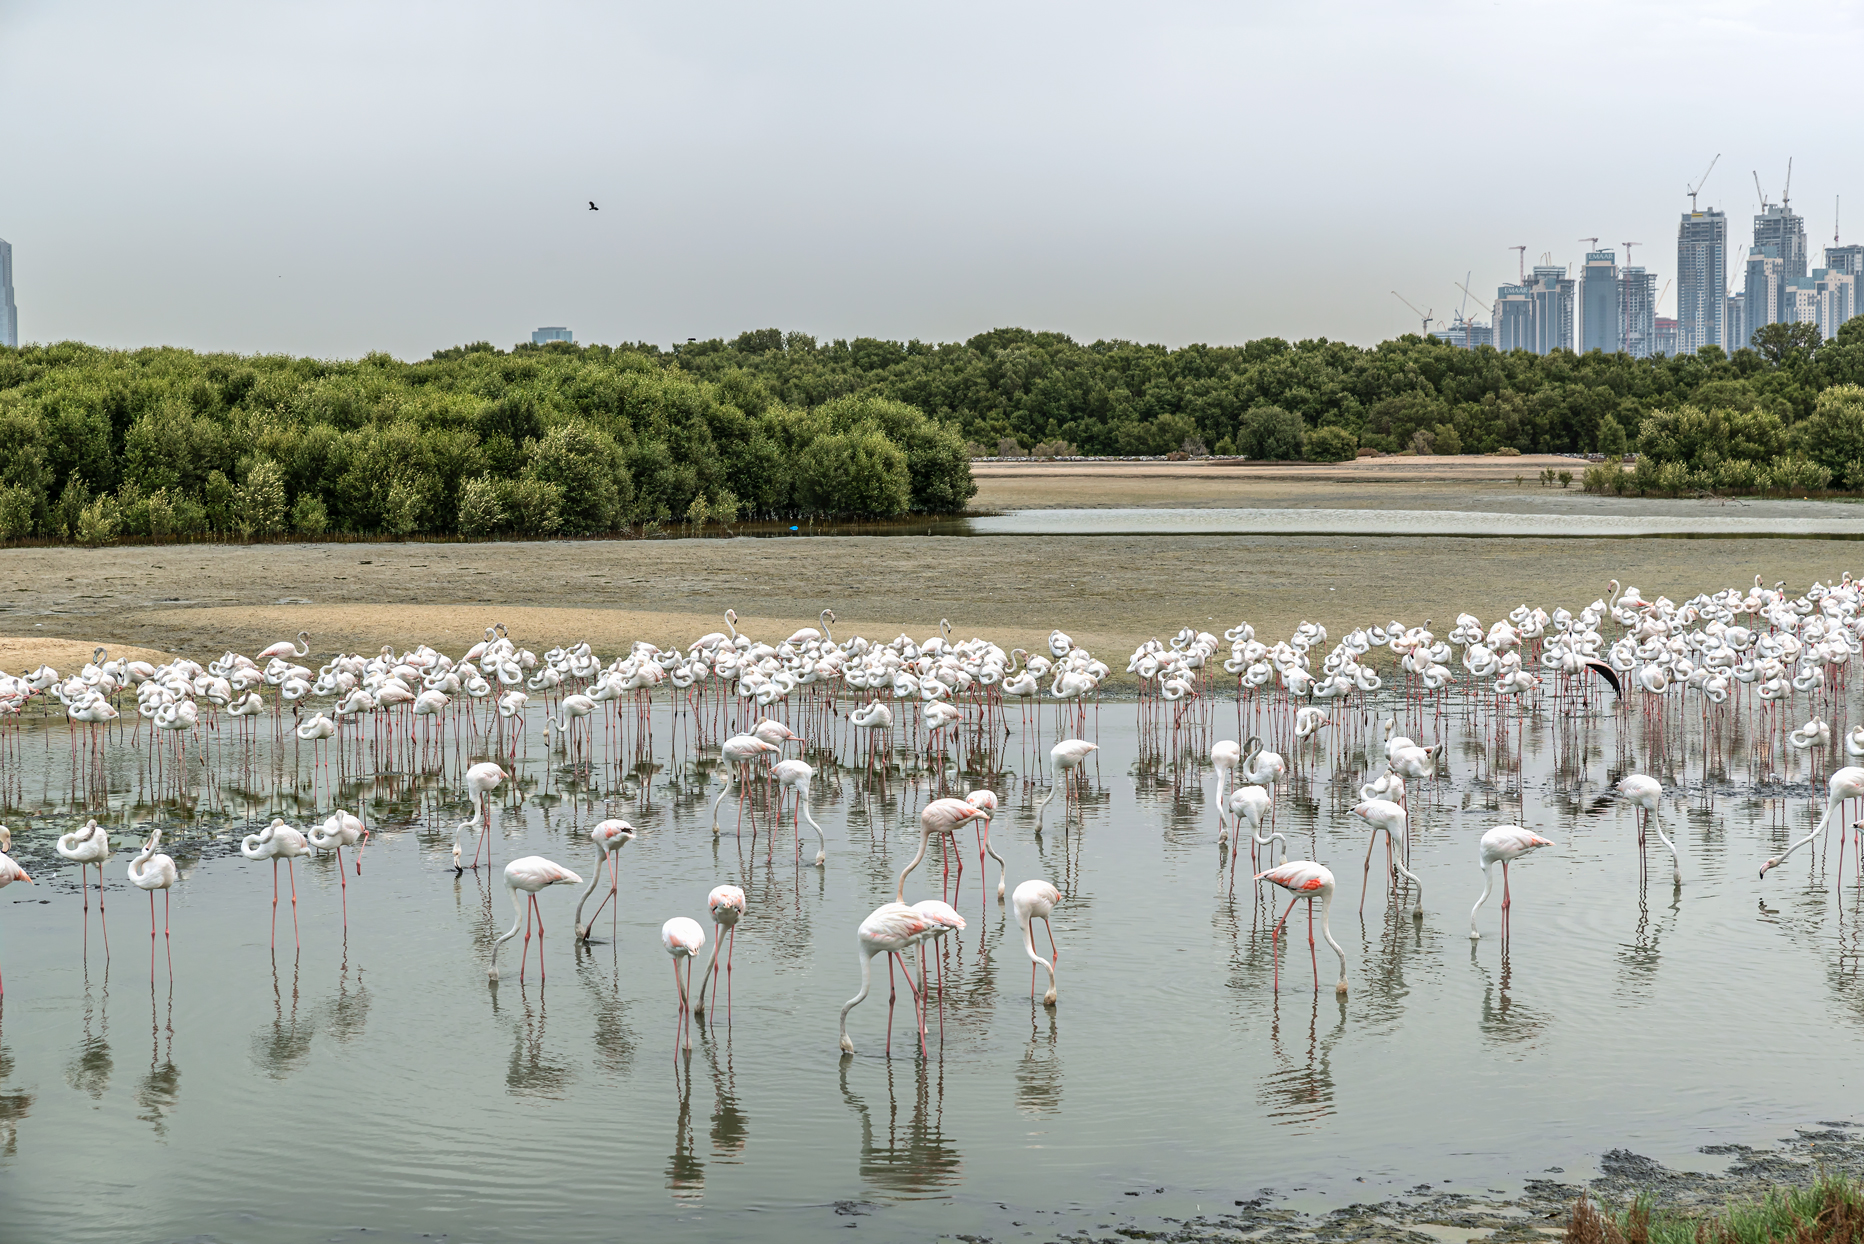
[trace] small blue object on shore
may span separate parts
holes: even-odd
[[[793,532],[800,530],[797,526],[793,525],[788,529]]]

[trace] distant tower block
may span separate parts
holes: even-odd
[[[531,335],[532,343],[541,345],[546,343],[559,341],[573,343],[574,339],[573,333],[568,327],[555,326],[537,328]]]
[[[11,244],[0,238],[0,346],[17,348],[19,341],[16,304],[14,300],[12,250]]]

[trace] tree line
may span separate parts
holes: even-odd
[[[64,343],[0,351],[0,538],[36,537],[100,543],[113,539],[261,538],[285,534],[590,536],[668,525],[818,515],[844,517],[956,511],[976,491],[957,429],[884,394],[863,391],[800,407],[777,399],[750,375],[703,378],[639,351],[459,347],[411,365],[379,353],[354,361],[199,353],[167,348],[121,351]]]
[[[768,328],[664,350],[653,344],[457,346],[411,364],[378,353],[353,361],[202,353],[170,348],[115,351],[74,343],[0,350],[0,538],[107,539],[364,535],[593,535],[718,520],[956,512],[975,493],[968,458],[1035,451],[1134,456],[1206,451],[1269,459],[1341,460],[1361,452],[1593,452],[1615,457],[1644,447],[1652,465],[1589,486],[1619,489],[1815,487],[1864,488],[1864,452],[1819,447],[1848,423],[1849,400],[1828,391],[1864,382],[1864,316],[1824,343],[1808,325],[1769,325],[1732,356],[1713,346],[1682,357],[1465,350],[1413,333],[1366,348],[1324,340],[1168,347],[1001,328],[959,343],[829,340]],[[1774,429],[1750,458],[1711,449],[1658,481],[1676,439],[1658,417],[1708,420],[1710,442],[1736,418]]]

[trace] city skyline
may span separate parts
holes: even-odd
[[[0,235],[12,241],[25,338],[356,357],[378,348],[408,359],[464,341],[519,342],[540,324],[574,324],[579,340],[677,342],[775,325],[816,335],[952,341],[1005,325],[1170,344],[1321,337],[1368,344],[1420,327],[1391,289],[1447,323],[1462,300],[1457,281],[1491,292],[1546,252],[1562,267],[1599,248],[1670,282],[1672,224],[1715,153],[1722,159],[1698,199],[1732,217],[1732,260],[1744,259],[1755,169],[1776,198],[1794,156],[1793,202],[1822,246],[1834,195],[1864,211],[1864,168],[1829,154],[1850,149],[1851,83],[1844,74],[1814,74],[1719,118],[1713,134],[1656,120],[1701,113],[1700,87],[1801,55],[1810,29],[1823,59],[1846,65],[1864,56],[1864,14],[1847,4],[1663,3],[1385,6],[1350,0],[1322,11],[1252,3],[1002,10],[961,0],[937,19],[817,1],[789,14],[738,3],[688,8],[565,3],[552,23],[516,22],[497,4],[322,5],[312,14],[192,0],[158,11],[110,0],[82,8],[25,0],[0,14],[0,109],[37,120],[11,135],[0,178]],[[1552,68],[1562,106],[1528,135],[1508,110],[1472,106],[1517,90],[1522,56]]]

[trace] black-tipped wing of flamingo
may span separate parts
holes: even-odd
[[[1617,673],[1610,665],[1596,661],[1587,661],[1587,668],[1603,679],[1613,690],[1615,694],[1622,698],[1623,694],[1621,683]]]

